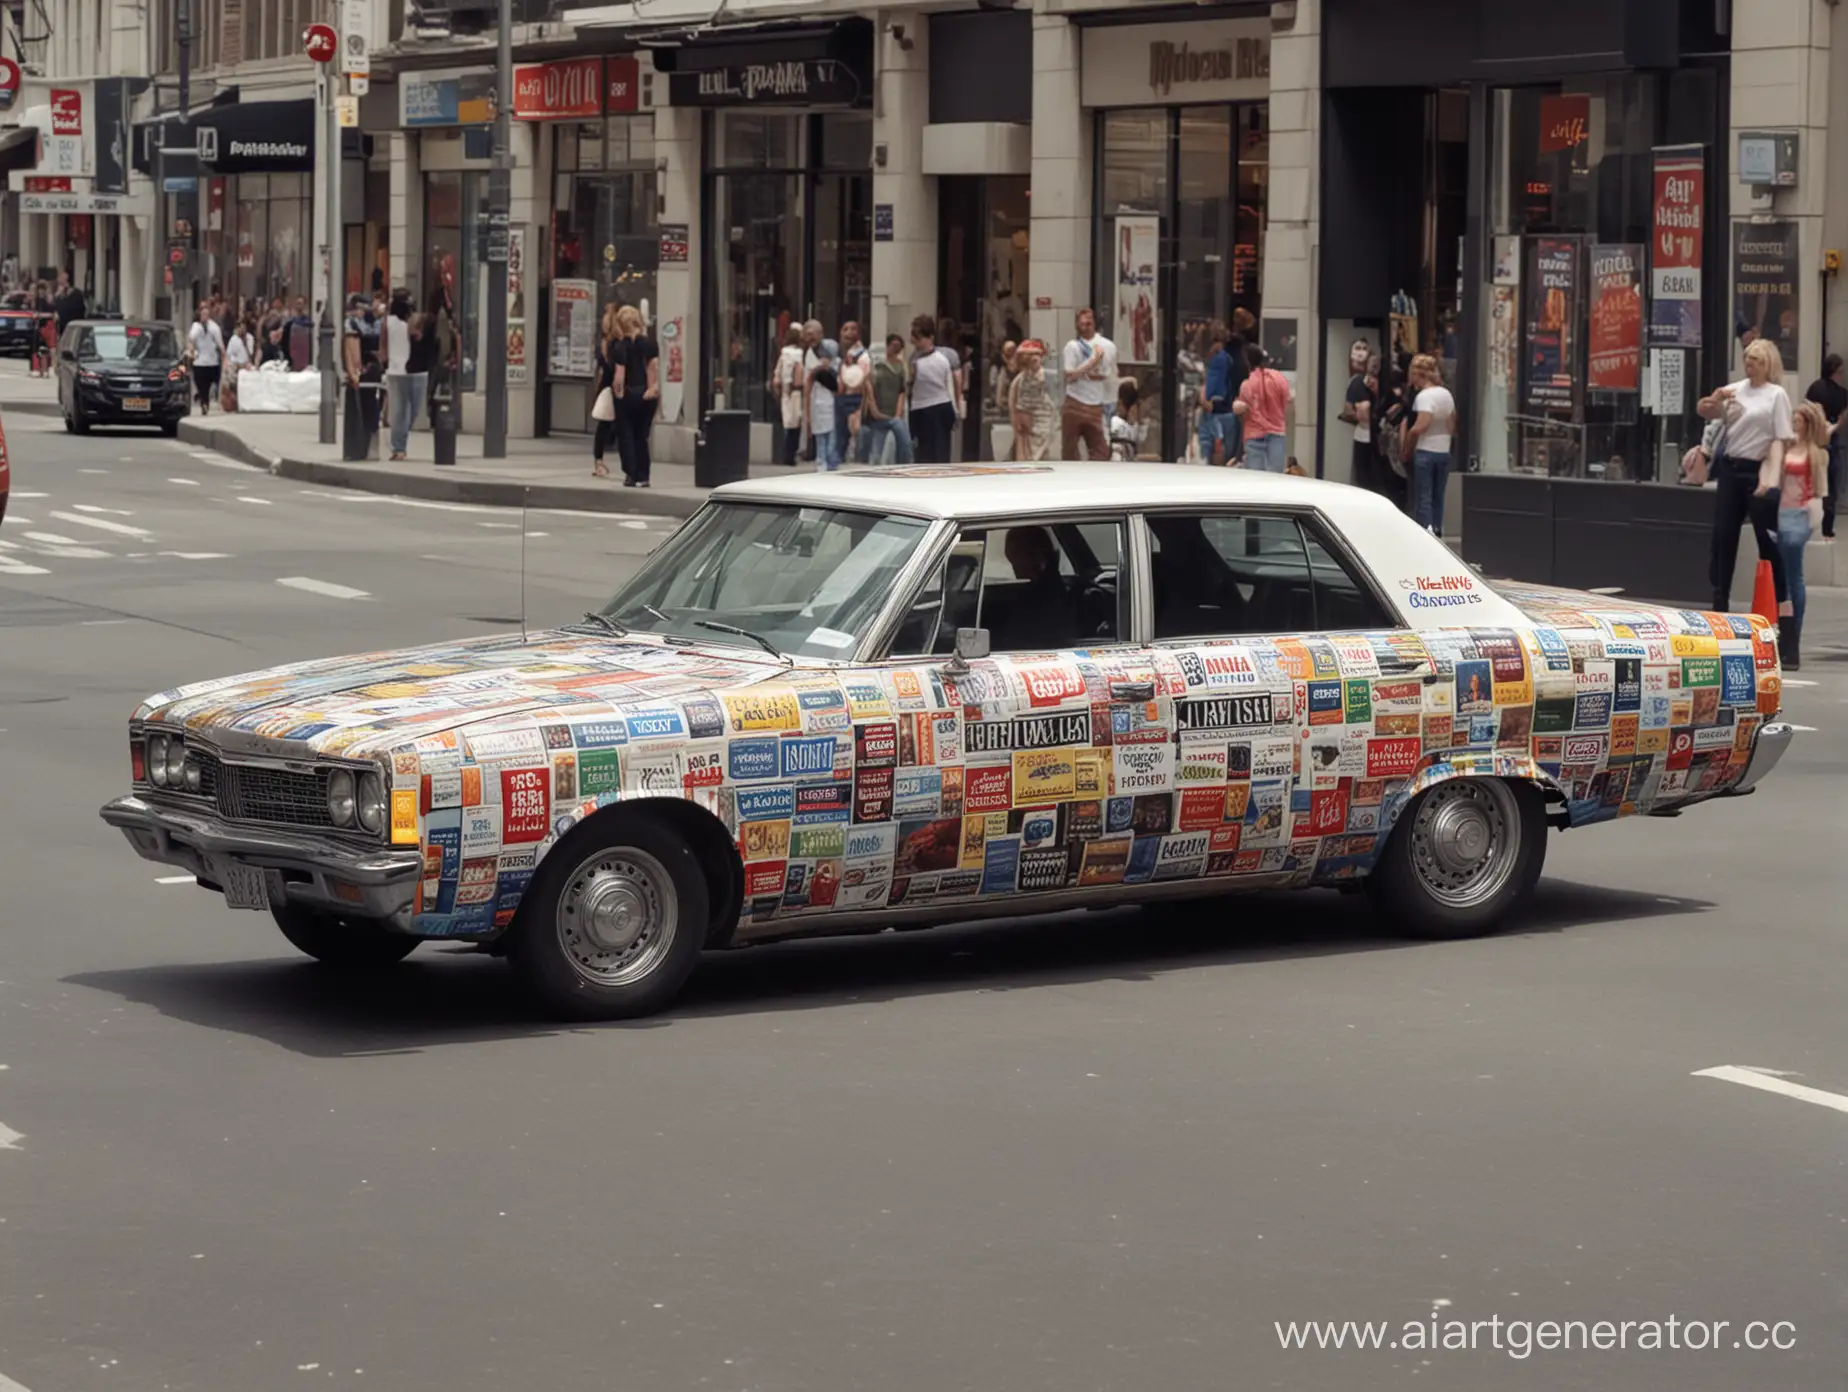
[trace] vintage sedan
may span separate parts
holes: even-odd
[[[1450,937],[1490,930],[1539,877],[1548,832],[1750,792],[1788,747],[1774,629],[1749,616],[1670,609],[1486,581],[1378,496],[1343,486],[1269,474],[1177,466],[995,466],[865,469],[728,485],[653,554],[605,607],[560,630],[322,661],[200,683],[151,697],[129,724],[134,790],[101,810],[144,857],[184,867],[232,906],[270,911],[291,943],[325,963],[364,967],[398,961],[424,940],[468,941],[505,954],[549,1009],[576,1019],[631,1016],[665,1006],[708,948],[1265,887],[1366,887],[1389,922],[1413,936]]]

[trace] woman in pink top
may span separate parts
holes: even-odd
[[[1787,447],[1783,458],[1778,517],[1777,542],[1783,561],[1793,614],[1780,617],[1780,656],[1785,671],[1800,670],[1800,632],[1806,605],[1806,589],[1803,570],[1805,548],[1821,518],[1822,501],[1828,494],[1828,448],[1831,428],[1819,404],[1806,400],[1793,410],[1794,442]]]
[[[1259,345],[1248,344],[1245,351],[1249,371],[1233,407],[1243,426],[1246,467],[1281,473],[1287,470],[1287,454],[1285,432],[1288,409],[1293,401],[1293,390],[1283,374],[1267,366],[1267,356]]]

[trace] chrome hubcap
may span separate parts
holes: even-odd
[[[1458,778],[1437,786],[1420,799],[1411,830],[1413,864],[1425,888],[1442,903],[1461,908],[1474,907],[1501,891],[1512,873],[1518,852],[1519,814],[1507,786],[1498,779]]]
[[[599,851],[582,861],[570,875],[557,905],[556,926],[559,943],[576,971],[589,983],[605,987],[627,985],[644,978],[657,968],[671,946],[677,926],[677,902],[671,879],[662,865],[650,855],[631,847]]]

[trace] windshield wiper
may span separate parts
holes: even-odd
[[[621,612],[626,616],[640,611],[664,625],[671,624],[671,619],[651,604],[643,603],[638,603]]]
[[[585,611],[583,617],[586,622],[598,625],[614,635],[620,637],[629,635],[630,630],[611,616],[600,611]]]
[[[759,634],[737,626],[710,620],[699,619],[692,621],[699,627],[747,638],[754,642],[773,655],[785,660],[789,660],[785,654],[766,638]]]

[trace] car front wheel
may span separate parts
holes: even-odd
[[[660,1010],[674,998],[698,963],[708,918],[707,880],[694,853],[678,833],[619,809],[585,823],[551,852],[523,903],[508,949],[509,960],[524,983],[545,1008],[565,1018],[587,1020],[627,1019]]]
[[[389,931],[376,920],[342,915],[294,904],[271,908],[276,923],[289,942],[305,954],[333,968],[352,971],[385,967],[399,962],[418,946],[421,940]]]
[[[1495,927],[1514,901],[1526,894],[1538,879],[1545,852],[1546,823],[1544,798],[1532,785],[1495,778],[1459,777],[1441,782],[1421,793],[1402,814],[1367,884],[1377,908],[1401,931],[1411,936],[1438,939],[1461,938],[1486,932]]]

